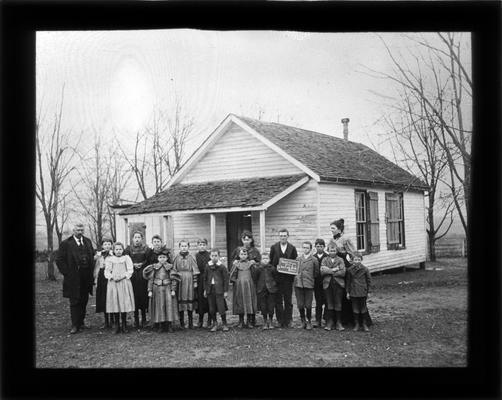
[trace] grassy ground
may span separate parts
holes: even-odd
[[[45,265],[37,265],[36,290],[36,366],[43,368],[77,367],[84,368],[109,367],[228,367],[353,367],[374,366],[461,367],[467,364],[467,271],[465,259],[443,259],[435,263],[427,263],[427,270],[409,270],[397,273],[382,273],[373,276],[374,289],[368,304],[374,323],[370,332],[335,331],[292,329],[278,329],[263,331],[259,328],[239,330],[233,327],[236,323],[236,317],[229,315],[230,331],[211,333],[206,330],[178,331],[171,333],[158,333],[147,330],[117,335],[97,328],[102,324],[102,314],[94,314],[94,298],[90,297],[87,322],[92,328],[76,335],[68,335],[70,326],[68,300],[62,298],[61,281],[51,282],[45,280]],[[295,309],[294,319],[298,325],[299,315]],[[261,325],[261,316],[257,316],[257,322]]]

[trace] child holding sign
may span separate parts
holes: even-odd
[[[312,247],[312,243],[306,240],[302,245],[303,254],[298,257],[296,261],[299,261],[298,272],[294,279],[294,289],[301,320],[301,328],[311,330],[312,328],[311,320],[312,310],[312,305],[314,286],[314,280],[319,274],[319,264],[316,258],[311,255]]]

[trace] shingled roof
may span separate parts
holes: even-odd
[[[212,209],[238,207],[253,207],[260,206],[281,193],[305,177],[305,174],[289,176],[280,176],[269,178],[260,178],[213,182],[194,184],[178,184],[146,200],[136,204],[119,213],[121,215],[200,209]]]
[[[370,148],[362,144],[316,132],[297,128],[277,123],[265,122],[241,116],[235,116],[264,137],[317,174],[325,181],[397,186],[409,189],[427,190],[428,186],[418,178],[398,166]]]

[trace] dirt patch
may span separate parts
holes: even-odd
[[[370,332],[334,331],[328,332],[323,329],[308,331],[298,328],[299,315],[294,309],[295,328],[267,330],[255,329],[236,330],[237,317],[228,314],[231,331],[213,333],[200,329],[162,333],[146,330],[117,335],[97,328],[102,324],[102,315],[93,313],[94,298],[90,299],[87,322],[91,325],[90,329],[76,335],[69,335],[69,313],[68,300],[62,298],[61,282],[49,282],[39,277],[36,282],[36,366],[42,368],[105,368],[224,367],[358,367],[399,366],[440,367],[467,366],[467,279],[465,259],[449,259],[434,263],[440,270],[418,270],[373,276],[374,288],[368,303],[374,322]],[[257,321],[261,329],[262,317],[257,315]]]

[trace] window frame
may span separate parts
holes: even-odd
[[[367,254],[368,246],[368,228],[367,215],[367,197],[366,190],[355,189],[354,194],[355,192],[355,212],[356,234],[356,250]],[[358,202],[359,198],[362,198],[364,202],[362,209],[364,213],[364,221],[358,220],[359,212],[360,208]],[[362,235],[364,247],[359,249],[359,229],[358,229],[360,225],[363,225],[363,230],[362,228],[363,235]]]
[[[356,249],[364,254],[370,254],[379,252],[381,243],[380,240],[380,224],[378,203],[379,199],[378,192],[370,191],[369,190],[354,188],[355,210],[356,236]],[[359,197],[363,199],[364,220],[358,219],[360,212],[359,202],[358,204]],[[372,225],[377,225],[376,233],[378,244],[373,245],[374,239],[371,230]],[[364,248],[359,248],[359,238],[361,237],[359,227],[361,225],[363,225],[362,231],[363,233]],[[371,210],[371,201],[376,201],[376,216],[373,216]]]
[[[385,192],[385,214],[386,230],[387,246],[387,250],[401,250],[406,249],[406,233],[404,210],[404,193],[395,191],[393,192]],[[390,216],[389,203],[389,198],[397,196],[397,203],[399,217],[390,221],[389,220]],[[391,223],[397,223],[397,233],[399,241],[397,242],[390,242],[389,237],[390,230],[389,229]]]

